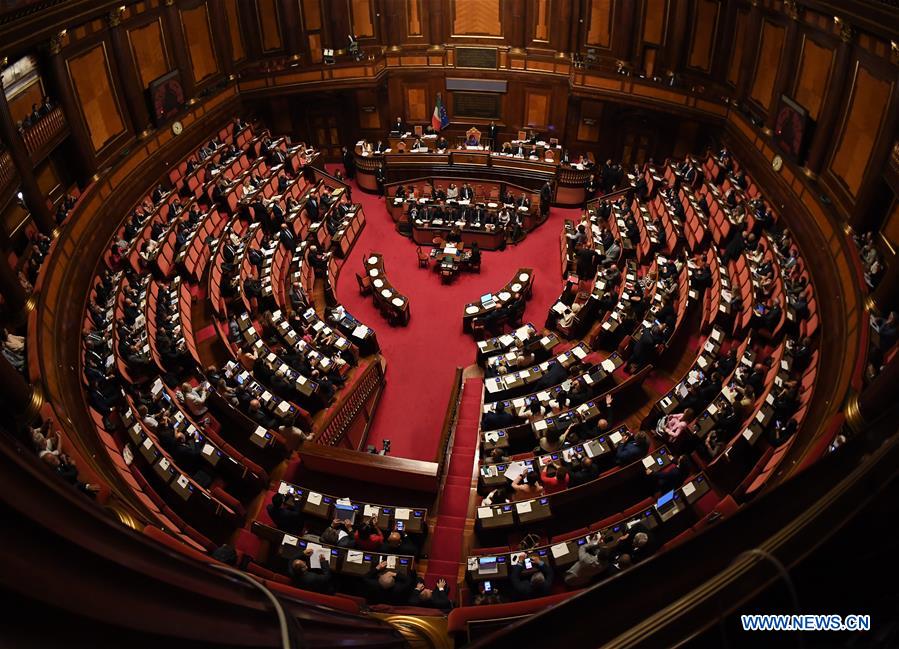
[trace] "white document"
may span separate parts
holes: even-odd
[[[650,468],[655,462],[654,458],[650,455],[643,458],[642,463],[646,468]]]
[[[363,551],[349,550],[347,553],[346,561],[350,563],[361,564],[363,561]]]
[[[614,362],[610,359],[605,359],[607,360],[602,361],[601,365],[602,369],[609,373],[615,372],[616,367]]]
[[[367,504],[364,507],[363,513],[366,518],[371,517],[377,517],[379,514],[379,507],[374,506]]]
[[[320,505],[322,501],[322,494],[315,492],[309,492],[307,499],[307,502],[312,505]]]
[[[697,489],[691,481],[683,486],[683,493],[686,498],[693,494]]]
[[[286,534],[285,534],[282,540],[282,545],[289,545],[296,546],[298,542],[298,537]]]
[[[572,349],[572,352],[577,358],[582,359],[586,357],[587,353],[581,346],[577,346]]]
[[[290,485],[287,483],[282,481],[279,485],[278,492],[279,494],[284,495],[290,492]]]
[[[532,501],[524,501],[516,503],[516,511],[520,514],[530,513],[532,510]]]
[[[492,507],[486,506],[488,507],[479,507],[477,511],[478,515],[478,518],[482,519],[491,518],[493,515],[493,511]]]
[[[395,511],[395,518],[398,520],[408,521],[411,515],[411,510],[408,508],[397,508]]]
[[[553,557],[557,559],[568,554],[568,544],[564,542],[551,546],[551,553]]]
[[[504,474],[504,477],[514,482],[519,476],[527,472],[527,467],[523,462],[514,461],[516,462],[511,462]]]

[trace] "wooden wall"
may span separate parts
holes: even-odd
[[[93,168],[103,165],[130,140],[151,127],[144,91],[150,81],[173,69],[180,69],[188,99],[239,73],[243,79],[290,62],[297,85],[310,78],[304,69],[321,67],[323,47],[336,49],[340,60],[351,32],[367,54],[376,54],[386,67],[370,66],[371,81],[350,89],[321,90],[321,104],[308,109],[293,101],[284,104],[300,114],[276,117],[306,133],[331,132],[330,116],[338,115],[339,140],[378,136],[397,114],[414,123],[428,123],[438,92],[449,110],[452,133],[485,123],[460,114],[455,93],[446,90],[447,77],[507,79],[507,91],[497,96],[497,123],[506,135],[529,125],[568,144],[574,151],[622,152],[625,145],[654,155],[681,150],[707,136],[706,128],[681,117],[654,129],[613,98],[588,98],[589,88],[573,93],[571,54],[596,57],[597,69],[614,70],[617,61],[649,78],[676,74],[682,88],[693,88],[717,101],[726,98],[745,112],[770,147],[782,94],[806,108],[812,123],[804,152],[798,160],[786,159],[795,172],[815,181],[848,224],[859,229],[879,229],[887,223],[894,193],[885,192],[884,168],[897,137],[899,53],[891,44],[899,30],[899,12],[854,0],[838,3],[839,11],[815,9],[822,3],[785,0],[178,0],[125,0],[121,14],[79,14],[61,43],[62,81],[51,74],[46,31],[36,35],[0,31],[19,50],[10,54],[41,53],[43,77],[53,95],[68,87],[75,105],[73,140],[80,141]],[[458,49],[467,46],[496,48],[500,67],[516,72],[456,70]],[[643,88],[643,97],[665,102],[665,88]],[[32,100],[23,97],[13,108],[18,116]],[[275,107],[257,106],[261,112],[275,116]],[[611,79],[596,88],[617,88]],[[338,80],[339,62],[331,76]]]

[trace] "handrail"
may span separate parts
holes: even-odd
[[[670,646],[712,624],[716,617],[779,576],[773,571],[758,572],[769,562],[756,552],[746,552],[733,561],[730,556],[738,543],[749,549],[758,548],[789,567],[803,560],[853,517],[896,475],[899,439],[893,438],[859,463],[866,442],[858,438],[782,485],[776,492],[763,494],[732,516],[722,520],[687,542],[655,556],[542,612],[504,628],[469,645],[473,649],[523,641],[535,646],[551,636],[554,642],[566,644],[581,630],[569,623],[601,607],[606,623],[599,635],[590,636],[596,646],[627,647],[643,644]],[[632,607],[624,593],[652,592],[652,601],[645,601],[646,607],[657,612],[647,617]],[[690,571],[664,572],[671,578],[658,579],[663,565],[691,565]],[[882,426],[896,429],[895,418],[885,417]],[[821,485],[834,485],[822,495]]]
[[[460,406],[463,378],[463,368],[457,366],[455,373],[442,428],[439,442],[435,457],[435,461],[439,465],[438,472],[438,480],[442,478],[446,465],[446,457],[448,445],[451,438],[455,431],[458,420],[459,404]]]
[[[284,610],[280,602],[274,594],[266,587],[256,579],[244,572],[220,563],[208,563],[207,565],[212,568],[226,573],[241,580],[262,592],[265,597],[271,602],[278,619],[282,649],[291,649],[292,645],[292,639],[291,628],[288,624]],[[302,646],[302,637],[297,645]]]

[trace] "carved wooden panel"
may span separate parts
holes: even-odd
[[[741,10],[737,12],[735,27],[733,47],[727,75],[727,81],[733,85],[738,85],[740,69],[742,63],[749,20],[749,12],[745,10]]]
[[[267,52],[281,49],[282,45],[282,41],[279,21],[278,0],[256,0],[256,9],[259,20],[260,36],[263,51]]]
[[[781,26],[765,21],[763,28],[761,43],[756,64],[755,76],[750,96],[766,109],[770,108],[773,90],[785,37],[785,29]]]
[[[612,8],[613,4],[610,0],[590,0],[589,23],[586,42],[587,45],[596,46],[606,48],[610,47],[611,43],[612,24],[613,16]]]
[[[318,0],[301,0],[301,12],[306,31],[313,31],[321,29],[322,24],[321,17],[321,8]]]
[[[838,145],[831,161],[830,168],[844,183],[851,194],[855,197],[865,176],[873,147],[879,136],[892,89],[894,84],[871,74],[865,67],[858,65],[848,107],[838,138]]]
[[[713,55],[714,39],[719,10],[719,3],[714,0],[698,0],[694,16],[693,33],[688,63],[690,67],[698,68],[705,71],[709,71]]]
[[[191,9],[182,9],[180,13],[189,57],[195,81],[199,82],[215,74],[218,70],[218,66],[213,45],[212,30],[206,4],[202,3]]]
[[[427,89],[423,86],[407,86],[405,98],[406,120],[413,122],[417,122],[426,121],[429,116],[427,100]]]
[[[407,30],[409,36],[422,36],[422,15],[421,0],[406,0],[407,20]]]
[[[793,98],[808,111],[811,118],[817,120],[826,91],[835,52],[830,48],[824,47],[805,37],[803,41],[802,50]]]
[[[111,140],[125,130],[122,114],[113,85],[105,43],[101,42],[84,52],[66,61],[69,73],[94,150],[99,151]]]
[[[224,0],[225,7],[228,26],[232,49],[232,57],[235,62],[243,60],[246,56],[246,52],[242,33],[240,25],[237,0]]]
[[[162,33],[162,27],[158,19],[145,25],[130,29],[127,33],[131,52],[142,88],[148,87],[149,83],[170,71],[171,67]]]
[[[643,42],[662,45],[664,41],[666,12],[667,0],[646,0],[644,7]]]
[[[452,0],[453,35],[486,36],[502,36],[501,5],[500,0]]]
[[[525,90],[525,125],[540,128],[546,126],[549,122],[550,92],[545,91]]]
[[[352,27],[354,35],[358,38],[371,38],[375,36],[372,17],[371,0],[351,0],[351,7]]]
[[[322,59],[321,35],[317,33],[308,35],[308,40],[311,58],[313,63],[319,63]]]

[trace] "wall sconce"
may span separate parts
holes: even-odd
[[[323,60],[326,65],[331,65],[335,64],[335,53],[333,49],[323,49]]]

